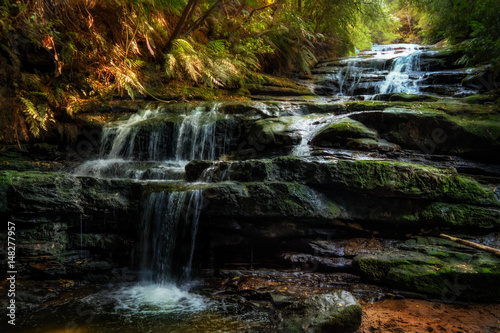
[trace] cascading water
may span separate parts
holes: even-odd
[[[392,45],[375,45],[371,50],[359,52],[357,56],[324,62],[312,72],[318,73],[321,83],[331,85],[327,90],[333,91],[336,98],[341,99],[352,96],[361,96],[367,99],[371,99],[377,94],[396,93],[400,92],[409,93],[419,93],[418,84],[423,75],[421,71],[420,57],[423,51],[424,47],[412,44],[396,44]]]
[[[214,104],[208,111],[205,107],[194,107],[189,114],[168,114],[159,109],[142,111],[125,121],[118,121],[110,124],[104,128],[101,142],[100,159],[85,162],[76,169],[75,173],[80,176],[90,176],[100,178],[131,178],[139,180],[153,179],[170,180],[182,179],[185,165],[192,159],[203,159],[212,160],[225,153],[230,140],[227,135],[217,141],[216,134],[217,119],[225,120],[226,116],[218,113],[218,104]]]
[[[377,86],[377,94],[398,93],[404,93],[415,94],[419,93],[418,81],[421,77],[421,71],[420,58],[421,52],[417,51],[413,51],[408,54],[397,58],[393,63],[389,72],[384,81]]]
[[[202,189],[195,190],[154,192],[149,194],[145,201],[142,219],[143,227],[142,247],[143,251],[141,263],[142,280],[155,283],[178,280],[184,281],[189,280],[190,276],[199,217],[203,201]],[[182,238],[182,242],[177,241],[178,236]],[[188,243],[186,248],[181,247]],[[174,259],[174,254],[178,257]]]
[[[143,212],[141,218],[140,260],[141,282],[134,286],[121,289],[113,294],[117,310],[150,311],[198,311],[204,307],[201,297],[181,290],[178,284],[184,285],[190,281],[199,218],[203,202],[203,192],[200,188],[185,189],[191,185],[184,183],[184,167],[190,161],[196,159],[214,160],[225,153],[230,143],[230,133],[222,126],[227,126],[227,117],[218,112],[218,103],[209,108],[201,106],[195,107],[186,114],[172,114],[159,109],[145,110],[132,116],[128,120],[114,122],[105,127],[103,132],[99,159],[87,162],[78,167],[74,173],[83,176],[90,176],[100,178],[126,178],[136,181],[148,180],[152,184],[159,184],[157,188],[143,195]]]

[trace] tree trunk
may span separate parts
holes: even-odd
[[[199,0],[189,0],[189,1],[184,10],[172,34],[169,39],[168,44],[167,42],[165,53],[169,53],[171,50],[172,46],[172,42],[179,36],[182,31],[182,29],[191,16],[194,12],[194,10],[198,4]]]

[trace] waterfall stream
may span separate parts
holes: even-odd
[[[228,118],[219,112],[219,104],[215,103],[208,106],[194,106],[187,114],[171,113],[160,108],[143,110],[125,120],[111,123],[104,128],[102,137],[99,158],[84,163],[76,168],[75,173],[80,176],[88,176],[102,178],[126,179],[137,182],[145,181],[169,185],[160,187],[156,190],[143,192],[141,223],[140,250],[140,283],[114,292],[112,296],[116,304],[116,310],[141,312],[156,311],[199,311],[205,307],[202,297],[184,291],[182,287],[190,282],[199,218],[203,202],[203,191],[199,189],[186,189],[184,181],[184,167],[190,161],[196,159],[214,160],[227,151],[230,140],[224,121]]]
[[[187,114],[170,114],[161,109],[144,110],[123,121],[117,121],[105,126],[101,140],[100,159],[88,161],[76,168],[75,174],[81,176],[89,176],[99,178],[120,178],[142,180],[178,180],[183,178],[184,166],[193,159],[199,159],[214,160],[226,152],[230,140],[226,134],[216,132],[217,120],[226,120],[228,116],[218,113],[218,104],[214,104],[208,109],[202,106],[195,107]],[[217,134],[222,135],[218,141]]]

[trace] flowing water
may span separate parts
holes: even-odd
[[[420,94],[419,86],[426,72],[420,61],[422,55],[429,48],[413,44],[394,44],[392,45],[377,45],[368,51],[359,52],[358,56],[320,63],[313,72],[319,74],[323,83],[330,86],[334,96],[341,100],[351,96],[363,99],[373,99],[377,94],[399,93]]]
[[[223,133],[216,133],[216,127],[219,121],[224,121],[228,117],[217,112],[219,104],[215,103],[208,108],[203,106],[194,108],[187,114],[169,114],[168,110],[152,109],[144,110],[132,116],[127,120],[113,122],[104,128],[101,141],[100,158],[83,163],[74,171],[77,176],[88,176],[100,178],[120,178],[142,180],[178,180],[183,178],[184,166],[190,161],[196,159],[214,160],[226,152],[231,138]]]
[[[214,160],[227,152],[231,138],[227,128],[227,116],[218,112],[219,103],[208,106],[193,107],[187,114],[170,114],[159,108],[144,110],[125,120],[111,123],[104,128],[98,159],[85,162],[74,170],[76,175],[86,177],[127,179],[139,182],[153,182],[167,185],[143,194],[139,251],[140,261],[140,281],[136,284],[112,287],[108,290],[87,296],[78,302],[80,307],[93,306],[99,314],[76,326],[82,332],[108,332],[112,331],[135,332],[140,328],[146,331],[171,332],[204,332],[207,327],[211,331],[218,326],[220,332],[244,331],[250,324],[239,319],[213,310],[206,298],[188,291],[196,282],[191,281],[191,273],[200,213],[204,198],[202,189],[190,189],[184,186],[184,166],[193,159]],[[59,310],[66,314],[70,322],[75,310]],[[60,323],[49,330],[56,331],[62,327]]]

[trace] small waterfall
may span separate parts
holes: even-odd
[[[139,180],[150,179],[174,180],[183,178],[184,166],[191,160],[198,159],[213,160],[226,153],[230,144],[230,133],[227,133],[228,117],[218,112],[219,104],[213,104],[210,109],[202,106],[193,108],[188,114],[168,114],[160,109],[146,110],[132,116],[128,120],[113,122],[104,128],[101,142],[100,159],[88,161],[76,168],[75,173],[80,176],[90,176],[100,178],[130,178]],[[223,124],[227,128],[220,128]]]
[[[376,94],[401,93],[408,93],[412,94],[419,93],[418,85],[422,78],[421,65],[421,56],[425,47],[413,44],[395,44],[391,45],[376,45],[369,51],[359,52],[357,56],[332,60],[321,65],[316,69],[319,76],[319,88],[331,93],[338,99],[344,99],[348,96],[358,96],[364,99],[373,99]]]
[[[363,72],[363,68],[356,66],[359,64],[355,61],[353,61],[348,63],[348,65],[342,68],[336,75],[336,77],[339,83],[339,95],[353,95],[355,89],[360,82]]]
[[[142,259],[141,264],[142,278],[143,282],[161,283],[168,283],[176,280],[189,281],[195,246],[195,240],[198,228],[198,222],[203,202],[202,190],[152,192],[144,202],[144,209],[142,217]]]
[[[188,161],[196,159],[214,160],[217,156],[216,151],[216,124],[218,104],[215,104],[209,112],[205,112],[197,110],[192,115],[185,117],[181,124],[175,139],[176,143],[175,156],[175,160],[180,161]]]
[[[406,55],[397,58],[392,65],[390,71],[385,80],[378,85],[377,93],[381,94],[392,93],[402,93],[417,94],[419,90],[417,83],[420,78],[420,58],[421,52],[416,52],[414,51]]]

